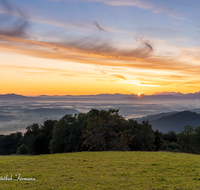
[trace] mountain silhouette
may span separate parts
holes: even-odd
[[[189,125],[194,127],[199,126],[200,126],[200,115],[195,112],[187,111],[182,111],[184,112],[179,112],[171,115],[165,116],[162,117],[155,120],[149,120],[150,124],[152,124],[153,128],[153,129],[157,129],[162,132],[167,133],[165,132],[171,131],[180,132],[180,130],[183,130],[184,126],[185,126]]]

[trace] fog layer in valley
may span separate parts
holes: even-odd
[[[119,109],[119,114],[128,119],[144,117],[144,116],[156,114],[165,112],[180,111],[188,110],[196,108],[200,108],[200,102],[198,99],[192,100],[166,100],[168,101],[160,100],[152,100],[136,98],[101,98],[90,98],[87,97],[79,99],[74,99],[72,98],[67,100],[59,101],[59,99],[52,101],[47,101],[45,98],[45,101],[37,100],[32,101],[12,100],[0,100],[0,134],[9,134],[16,131],[25,132],[28,125],[35,123],[42,124],[46,120],[59,120],[63,116],[67,114],[75,114],[81,112],[87,112],[92,109],[105,109],[107,110],[111,108],[115,109]]]

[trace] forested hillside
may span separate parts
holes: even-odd
[[[160,131],[164,133],[166,133],[169,131],[173,131],[177,132],[177,133],[181,131],[184,127],[185,126],[189,125],[193,127],[200,126],[200,116],[198,113],[189,111],[184,111],[180,112],[170,112],[157,114],[153,115],[149,115],[145,117],[140,118],[136,118],[136,120],[140,123],[144,120],[148,120],[149,122],[152,126],[154,130],[158,129]]]

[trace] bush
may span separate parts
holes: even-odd
[[[22,144],[22,145],[18,147],[17,152],[16,154],[20,155],[21,154],[27,154],[28,153],[27,146],[24,144]]]

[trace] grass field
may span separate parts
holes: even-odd
[[[198,155],[179,153],[157,152],[81,152],[79,153],[70,153],[33,156],[0,156],[0,178],[3,178],[7,175],[9,179],[12,174],[13,179],[16,174],[21,174],[21,178],[35,178],[35,181],[21,181],[17,180],[5,181],[0,181],[0,189],[12,190],[19,189],[56,189],[92,189],[124,189],[142,189],[146,190],[159,189],[161,190],[166,189],[200,189],[200,156]]]

